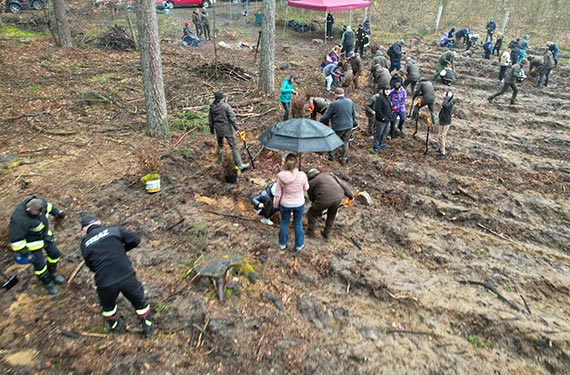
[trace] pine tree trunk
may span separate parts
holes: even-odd
[[[260,74],[259,81],[259,89],[265,94],[273,94],[275,91],[274,79],[275,80],[275,27],[275,0],[263,0],[263,20],[261,38],[261,50],[259,70]]]
[[[141,62],[142,76],[147,114],[147,135],[154,137],[168,136],[170,130],[167,120],[167,111],[162,70],[161,57],[157,21],[154,0],[139,0],[137,3],[137,26],[139,37],[139,45],[141,56]]]
[[[73,48],[69,24],[66,13],[64,0],[53,0],[54,14],[56,23],[57,31],[59,42],[60,47],[67,48]]]

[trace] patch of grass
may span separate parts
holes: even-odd
[[[91,333],[95,333],[106,334],[107,332],[107,331],[104,327],[98,326],[94,326],[89,329],[90,334]]]
[[[468,336],[468,341],[473,347],[481,349],[486,349],[487,347],[487,345],[482,338],[476,335],[472,335]]]
[[[156,306],[155,313],[155,318],[159,319],[161,315],[164,311],[164,313],[168,312],[169,308],[170,308],[169,305],[161,302]]]
[[[21,29],[12,25],[4,24],[0,26],[0,38],[33,38],[42,35],[37,33]]]
[[[39,84],[31,84],[25,88],[26,93],[30,94],[34,94],[35,93],[43,88],[43,86]]]
[[[510,293],[514,292],[513,291],[513,289],[511,285],[509,285],[506,287],[506,291]]]
[[[105,85],[109,83],[109,75],[104,73],[103,74],[97,75],[89,79],[89,82],[100,83],[98,84]]]
[[[190,149],[186,148],[185,148],[178,151],[185,159],[192,159],[192,151]]]
[[[483,248],[475,248],[473,251],[474,254],[479,257],[483,257],[488,256],[488,252],[487,249]]]
[[[190,136],[193,141],[200,133],[209,133],[208,111],[208,107],[204,106],[203,110],[198,112],[189,111],[176,114],[175,116],[171,121],[171,128],[174,130],[178,130],[187,131],[195,127],[197,128]]]
[[[399,259],[403,260],[405,258],[405,254],[401,251],[399,249],[396,253],[396,255]]]

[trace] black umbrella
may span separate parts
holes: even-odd
[[[326,152],[331,151],[343,145],[343,142],[332,129],[317,121],[304,118],[295,118],[277,124],[262,134],[258,139],[266,148],[276,150],[282,150],[300,153],[313,152]]]

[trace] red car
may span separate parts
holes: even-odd
[[[197,6],[201,7],[208,8],[213,4],[211,3],[215,3],[215,0],[167,0],[166,2],[167,6],[171,9],[175,7],[190,7]]]

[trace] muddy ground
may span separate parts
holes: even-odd
[[[18,39],[1,39],[1,178],[0,214],[2,239],[13,207],[29,193],[40,194],[68,212],[68,218],[54,229],[62,252],[61,271],[68,278],[79,268],[75,278],[54,297],[47,296],[28,267],[13,264],[7,246],[1,264],[4,274],[20,276],[17,287],[0,293],[0,372],[7,374],[471,374],[570,374],[570,313],[568,305],[570,286],[570,166],[570,105],[567,85],[570,69],[565,64],[554,70],[550,87],[535,90],[528,81],[520,85],[519,106],[509,106],[506,94],[490,106],[485,98],[497,89],[498,62],[458,58],[454,94],[458,98],[447,160],[437,161],[434,144],[424,156],[425,123],[412,138],[413,125],[406,124],[406,137],[395,138],[380,156],[367,153],[371,143],[364,131],[356,132],[347,167],[327,161],[323,155],[303,155],[303,169],[314,167],[337,173],[357,190],[368,192],[375,203],[368,207],[360,201],[340,211],[332,239],[308,238],[301,254],[278,250],[277,227],[262,225],[248,200],[278,173],[282,154],[262,151],[256,138],[283,116],[277,98],[257,98],[254,51],[246,49],[218,49],[220,59],[254,74],[252,80],[206,78],[195,69],[212,60],[213,44],[209,42],[196,49],[181,49],[172,36],[161,43],[169,115],[181,123],[183,108],[191,107],[196,111],[211,100],[213,90],[223,88],[235,108],[256,157],[256,169],[245,172],[236,185],[226,184],[214,155],[214,137],[189,120],[168,139],[157,140],[146,138],[138,55],[134,52],[108,52],[91,46],[67,51],[53,47],[47,35],[22,44]],[[136,316],[126,300],[119,299],[120,313],[128,321],[128,332],[120,336],[105,334],[91,274],[81,263],[78,246],[81,234],[75,215],[80,211],[92,211],[109,223],[125,225],[141,234],[143,243],[129,254],[155,311],[157,329],[154,338],[143,341]],[[276,85],[293,70],[300,75],[299,92],[325,95],[318,60],[330,47],[310,43],[317,35],[278,32],[276,63],[295,61],[290,69],[277,71]],[[250,260],[259,278],[254,284],[241,275],[239,290],[230,292],[224,305],[217,300],[211,281],[182,278],[201,252],[212,254],[238,253]],[[257,28],[221,14],[225,29],[217,37],[233,46],[240,41],[255,43]],[[422,74],[429,77],[441,51],[429,41],[408,38],[408,51],[417,58]],[[142,173],[141,156],[161,160],[162,192],[148,196],[139,180]],[[361,129],[367,128],[362,105],[371,94],[369,85],[347,94],[357,102]],[[189,17],[191,9],[172,11],[177,22]],[[510,304],[485,287],[467,281],[483,282],[495,288]],[[283,52],[282,45],[289,44],[291,52]],[[438,85],[438,104],[444,89]]]

